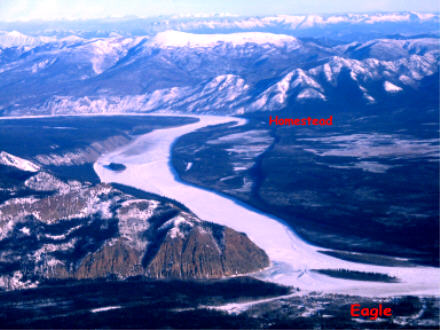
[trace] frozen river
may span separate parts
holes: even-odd
[[[251,240],[266,251],[272,263],[271,267],[255,276],[275,282],[294,286],[306,291],[334,292],[368,296],[387,296],[408,294],[423,295],[439,295],[440,270],[432,267],[388,267],[368,265],[341,260],[318,252],[323,249],[311,245],[304,241],[279,219],[246,206],[228,197],[180,181],[175,174],[170,162],[172,143],[181,136],[206,126],[235,121],[240,126],[245,120],[231,117],[199,116],[200,122],[178,127],[160,129],[138,137],[131,143],[111,153],[103,155],[94,165],[94,169],[102,182],[116,182],[174,199],[184,204],[202,219],[228,226],[238,231],[246,233]],[[313,269],[338,269],[341,268],[360,271],[382,273],[398,277],[401,283],[385,283],[345,280],[328,277],[311,271]],[[124,164],[127,168],[120,173],[103,167],[111,162]]]

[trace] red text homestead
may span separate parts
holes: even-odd
[[[333,116],[331,116],[327,119],[320,119],[308,117],[309,118],[294,118],[296,119],[290,118],[279,118],[277,115],[274,119],[270,115],[269,121],[269,125],[275,124],[276,125],[291,125],[295,126],[314,125],[318,125],[322,126],[327,125],[329,126],[332,125]]]

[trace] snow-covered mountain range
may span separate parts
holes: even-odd
[[[438,21],[438,15],[430,14],[401,13],[395,14],[324,16],[308,16],[302,19],[292,16],[253,18],[252,24],[242,25],[239,33],[192,33],[173,30],[162,31],[154,35],[136,36],[123,36],[115,33],[102,37],[87,37],[79,35],[60,36],[56,35],[33,36],[14,31],[0,33],[0,111],[1,115],[131,112],[146,112],[164,110],[204,113],[210,112],[236,114],[259,111],[276,111],[311,102],[327,104],[340,103],[373,104],[427,91],[437,79],[440,50],[439,38],[432,34],[422,34],[383,36],[372,33],[368,40],[348,41],[335,39],[330,41],[318,33],[314,38],[296,37],[294,32],[289,34],[264,32],[266,25],[278,22],[295,28],[318,27],[341,23],[364,24],[377,28],[381,24],[411,23],[417,33],[422,22]],[[218,18],[210,32],[222,32],[217,23],[225,19],[238,24],[239,18]],[[206,24],[204,20],[187,20],[187,24]],[[244,32],[252,28],[254,32]]]
[[[321,34],[332,36],[337,32],[338,38],[342,36],[347,40],[351,38],[359,39],[363,35],[368,36],[373,30],[376,35],[403,33],[417,33],[438,31],[439,13],[407,12],[380,12],[336,14],[320,15],[314,14],[306,15],[289,15],[285,14],[264,16],[239,16],[230,14],[180,15],[142,18],[136,17],[128,17],[108,19],[82,20],[77,21],[73,20],[50,22],[0,22],[0,30],[11,31],[15,29],[25,34],[51,36],[65,36],[74,33],[78,35],[100,37],[118,34],[124,36],[154,35],[161,31],[172,30],[197,33],[223,33],[256,31],[294,34],[302,37],[307,36],[315,36],[318,30]]]

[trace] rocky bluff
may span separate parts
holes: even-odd
[[[0,204],[0,287],[8,290],[35,286],[44,279],[59,278],[90,279],[111,276],[122,278],[138,275],[155,278],[206,279],[255,272],[269,265],[268,256],[245,235],[226,227],[202,220],[185,207],[159,196],[140,198],[106,184],[93,185],[76,181],[66,182],[43,170],[32,173],[8,168],[8,175],[16,177],[12,195]],[[0,172],[7,166],[1,166]]]

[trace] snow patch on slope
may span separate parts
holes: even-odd
[[[198,220],[186,213],[182,213],[165,222],[158,230],[167,230],[167,236],[173,239],[177,237],[184,238],[188,229],[193,227],[194,225],[193,221],[199,222]]]
[[[11,166],[21,170],[31,172],[35,172],[39,171],[40,167],[32,162],[28,160],[15,156],[4,151],[0,151],[0,165]]]
[[[29,188],[38,191],[57,191],[66,192],[70,190],[70,186],[48,173],[44,172],[40,172],[25,181],[24,185]]]
[[[385,81],[384,84],[384,88],[387,92],[392,93],[396,93],[402,91],[402,88],[398,86],[397,86],[392,83],[388,81]]]
[[[297,96],[297,100],[308,99],[317,99],[326,100],[326,98],[323,94],[316,90],[311,88],[307,88],[299,93]]]

